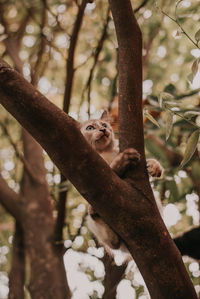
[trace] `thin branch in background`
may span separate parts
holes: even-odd
[[[42,19],[40,30],[41,31],[40,38],[40,46],[39,50],[37,54],[37,58],[36,62],[34,66],[34,69],[31,75],[31,83],[34,85],[36,85],[40,76],[41,76],[41,69],[42,65],[44,62],[44,56],[45,48],[47,44],[46,38],[44,34],[43,35],[43,30],[46,25],[47,19],[46,0],[43,0],[43,8],[41,16],[41,21]]]
[[[66,76],[67,76],[66,80],[64,98],[63,110],[68,113],[70,102],[73,85],[74,73],[74,63],[75,51],[77,43],[78,37],[82,22],[85,8],[88,2],[88,0],[83,0],[79,8],[77,16],[71,37],[69,49],[68,54],[68,59],[66,65]]]
[[[155,29],[154,27],[154,30],[152,34],[151,32],[151,37],[149,39],[146,43],[145,45],[144,43],[145,56],[144,54],[142,58],[143,62],[142,62],[143,64],[143,73],[145,73],[146,69],[147,60],[152,46],[154,41],[156,37],[159,33],[161,28],[162,22],[162,20]],[[145,78],[145,75],[144,76]]]
[[[20,221],[22,215],[22,210],[20,204],[20,200],[19,195],[8,186],[7,182],[3,179],[1,175],[0,176],[0,191],[1,189],[0,196],[0,202],[2,205],[7,211],[9,213],[16,219]]]
[[[59,193],[59,197],[57,205],[57,210],[58,212],[55,225],[55,240],[57,247],[60,252],[63,252],[64,248],[63,234],[63,230],[65,222],[66,210],[67,192],[68,191],[63,191]],[[66,180],[66,179],[61,173],[61,183]]]
[[[24,242],[23,231],[21,227],[17,222],[15,226],[15,231],[13,243],[12,256],[12,261],[11,270],[9,276],[9,294],[8,299],[15,299],[17,298],[24,299],[24,294],[25,274],[25,251]]]
[[[147,4],[149,0],[143,0],[143,1],[134,11],[134,13],[136,13],[143,7]]]
[[[106,19],[102,33],[102,34],[99,41],[97,46],[95,50],[94,57],[94,59],[93,64],[91,68],[89,77],[83,92],[83,95],[87,89],[88,101],[88,114],[90,118],[90,100],[91,88],[91,84],[93,76],[94,71],[98,61],[99,56],[104,44],[105,39],[106,39],[107,34],[107,30],[109,18],[110,7],[107,11],[107,15]]]
[[[82,23],[84,15],[85,8],[88,2],[88,0],[83,0],[80,6],[78,6],[78,12],[71,37],[69,49],[68,54],[68,58],[66,64],[66,79],[64,96],[63,107],[63,111],[67,113],[69,112],[69,109],[72,91],[73,85],[75,68],[74,67],[74,62],[75,52],[77,44],[78,38]],[[59,193],[59,197],[57,209],[58,211],[55,228],[55,240],[59,247],[58,248],[61,253],[64,249],[63,244],[63,229],[65,221],[67,194],[67,190],[66,190]],[[62,183],[67,180],[66,179],[61,173],[61,183]]]
[[[169,15],[162,9],[161,10],[162,14],[166,16],[178,25],[178,26],[181,30],[181,34],[182,33],[192,42],[190,43],[194,44],[199,50],[200,48],[198,44],[198,42],[195,42],[189,35],[185,30],[182,25],[181,25],[179,21],[179,17],[177,12],[179,4],[184,0],[181,0],[176,3],[175,12],[175,18],[174,18]]]
[[[175,99],[179,99],[178,100],[188,97],[198,94],[200,91],[200,89],[196,89],[194,90],[193,90],[187,93],[175,96]]]
[[[46,0],[42,0],[44,6],[49,13],[55,18],[57,25],[57,26],[61,31],[65,31],[65,30],[64,27],[63,29],[59,20],[59,15],[56,15],[50,8]]]
[[[87,214],[87,208],[82,217],[82,218],[81,222],[77,231],[75,235],[71,235],[73,236],[69,239],[73,242],[72,243],[75,241],[76,237],[77,236],[81,234],[81,229],[83,225],[84,221],[85,222]]]
[[[116,95],[117,95],[117,90],[118,76],[118,72],[116,72],[116,74],[113,80],[111,88],[111,96],[109,104],[108,111],[110,111],[113,101],[114,100]],[[118,52],[117,54],[116,64],[116,68],[117,70],[118,60]]]
[[[32,171],[32,169],[29,164],[24,157],[22,153],[21,153],[17,147],[17,146],[13,140],[5,124],[1,122],[0,121],[0,125],[2,128],[9,141],[15,152],[16,156],[20,159],[23,164],[25,169],[32,179],[38,181],[38,179],[34,174]]]
[[[18,37],[17,38],[18,42],[20,43],[24,35],[26,27],[30,19],[30,10],[28,7],[27,12],[27,14],[26,15],[22,21],[18,30],[17,33],[14,34]]]

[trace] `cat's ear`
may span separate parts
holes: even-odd
[[[102,120],[108,121],[109,123],[110,120],[109,115],[107,110],[104,110],[100,118]]]

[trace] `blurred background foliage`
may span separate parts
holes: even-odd
[[[135,13],[143,34],[143,90],[144,126],[147,157],[153,157],[159,160],[165,169],[162,179],[152,181],[156,199],[162,204],[162,216],[172,236],[173,237],[199,225],[200,168],[199,159],[199,146],[197,137],[195,146],[190,145],[190,158],[184,167],[180,167],[189,139],[193,131],[198,130],[200,123],[200,74],[198,66],[200,54],[198,40],[200,25],[200,0],[184,0],[176,2],[171,0],[145,1],[133,1],[133,9],[143,6]],[[66,83],[69,74],[66,69],[75,24],[81,3],[79,0],[44,0],[0,0],[0,55],[15,68],[16,64],[8,51],[8,43],[21,63],[24,77],[33,83],[52,102],[62,109]],[[117,54],[118,48],[112,16],[108,11],[108,1],[104,0],[88,1],[86,6],[74,56],[73,75],[73,88],[71,96],[69,114],[81,122],[91,116],[96,117],[105,108],[109,109],[113,122],[113,127],[117,135]],[[68,270],[68,279],[74,298],[101,298],[103,293],[104,269],[99,259],[103,257],[103,249],[99,248],[87,229],[86,222],[87,203],[68,182],[61,182],[60,174],[44,151],[47,179],[55,205],[55,214],[60,191],[68,190],[66,218],[64,232],[65,257]],[[18,192],[20,188],[23,164],[21,158],[22,152],[21,129],[17,122],[1,107],[0,112],[0,164],[1,174],[11,188]],[[8,280],[7,275],[9,271],[14,227],[12,217],[0,206],[0,299],[7,298],[8,288]],[[126,298],[149,298],[142,279],[135,264],[131,262],[118,288],[118,298],[123,298],[126,289]],[[184,257],[188,271],[198,293],[200,293],[199,277],[200,277],[199,263],[191,258]],[[165,105],[159,105],[160,93]],[[116,256],[116,263],[120,264],[120,258]],[[80,297],[85,291],[85,297]]]

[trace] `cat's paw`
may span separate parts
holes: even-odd
[[[118,175],[122,175],[125,171],[129,165],[135,166],[136,165],[137,165],[140,160],[140,155],[137,150],[136,150],[133,148],[130,148],[126,149],[122,152],[118,154],[112,162],[110,166]]]
[[[125,167],[130,164],[135,166],[136,165],[137,165],[140,160],[140,155],[138,151],[136,149],[132,148],[127,148],[129,149],[125,149],[121,154],[121,158],[120,156],[122,167],[124,166]]]
[[[147,169],[150,176],[155,177],[161,177],[163,173],[163,169],[161,165],[157,160],[153,159],[148,159],[147,162]]]

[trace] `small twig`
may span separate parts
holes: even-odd
[[[193,126],[197,128],[199,131],[200,129],[200,127],[194,123],[194,122],[187,118],[186,118],[182,115],[176,111],[172,110],[168,105],[165,105],[165,108],[174,114],[180,117],[185,120],[185,121],[189,123]]]
[[[18,150],[17,146],[13,140],[6,126],[6,125],[1,122],[0,121],[0,126],[1,126],[4,132],[8,138],[11,145],[14,149],[17,157],[20,159],[23,164],[25,169],[29,175],[32,179],[38,181],[38,179],[33,173],[31,167],[24,157],[22,153]]]
[[[161,9],[161,12],[170,19],[178,25],[181,30],[181,32],[196,46],[199,50],[200,48],[200,46],[199,48],[198,43],[193,40],[184,29],[181,24],[180,24],[178,19],[179,19],[177,12],[178,6],[183,0],[181,0],[177,2],[175,9],[175,19],[169,15]]]

